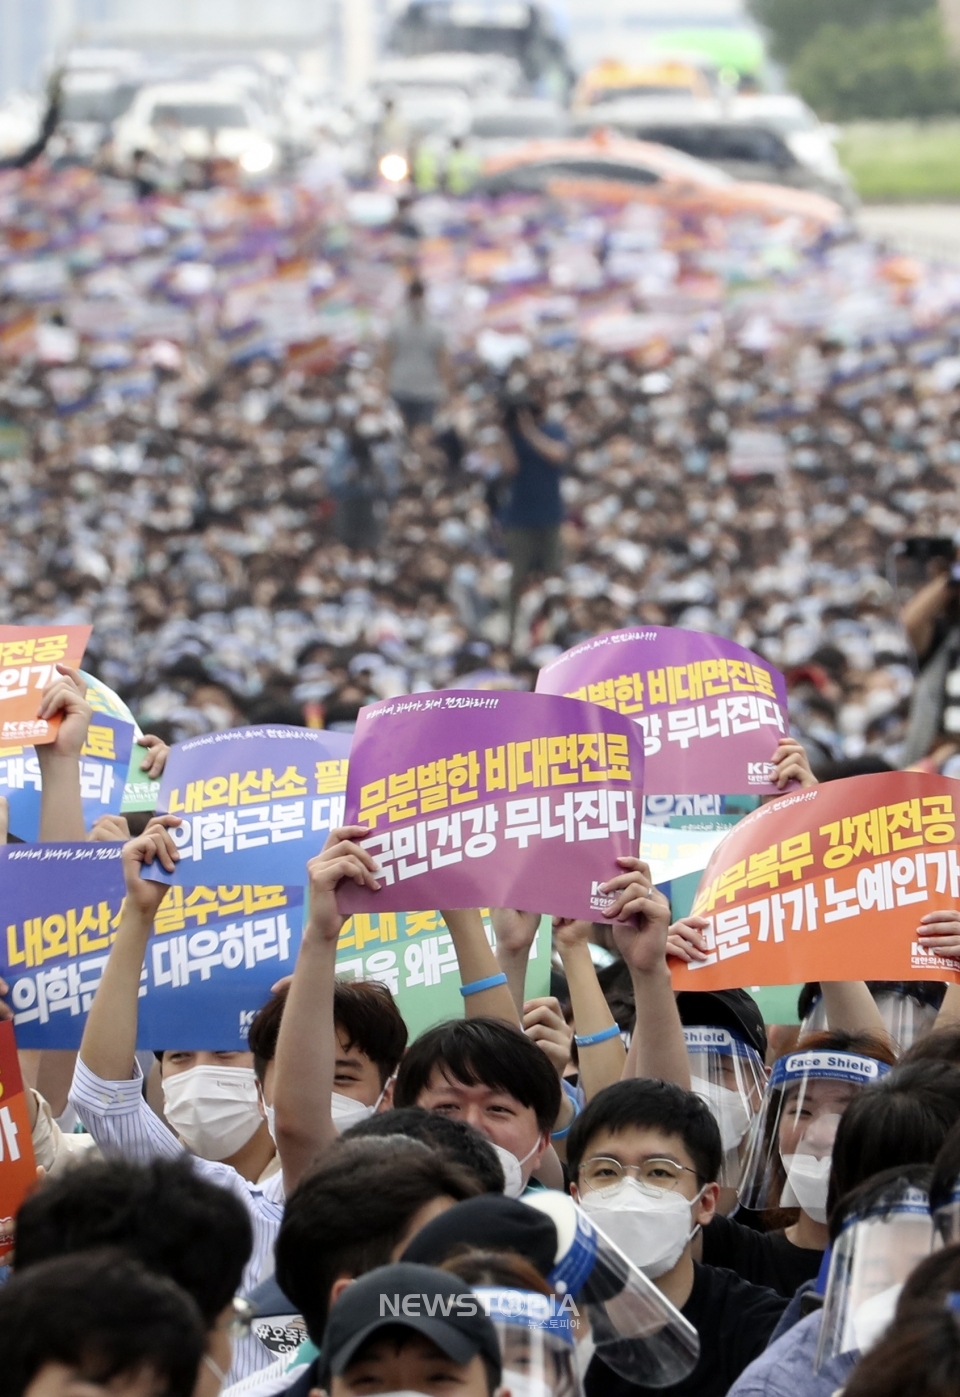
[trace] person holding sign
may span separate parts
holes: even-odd
[[[122,855],[126,894],[116,938],[88,1015],[69,1099],[103,1153],[143,1162],[192,1153],[194,1166],[203,1176],[230,1190],[247,1207],[254,1230],[254,1251],[245,1282],[253,1287],[271,1263],[273,1245],[283,1212],[283,1183],[279,1170],[264,1177],[275,1151],[259,1101],[251,1053],[164,1053],[161,1068],[166,1116],[178,1135],[171,1133],[143,1099],[141,1073],[135,1055],[140,980],[148,937],[167,886],[140,878],[141,867],[158,859],[169,871],[178,856],[168,829],[176,817],[164,816],[154,820],[143,835],[125,845]],[[263,1355],[240,1346],[237,1377],[263,1364]]]

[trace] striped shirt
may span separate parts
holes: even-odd
[[[160,1158],[175,1159],[188,1152],[148,1105],[142,1093],[143,1074],[135,1061],[131,1078],[124,1081],[107,1081],[96,1076],[78,1056],[69,1098],[81,1121],[105,1157],[117,1157],[144,1164]],[[281,1170],[259,1183],[251,1183],[229,1165],[192,1156],[194,1167],[201,1177],[232,1192],[247,1209],[253,1233],[253,1249],[241,1282],[244,1294],[273,1272],[275,1242],[284,1210],[283,1178]],[[230,1384],[272,1363],[273,1355],[252,1335],[234,1344],[234,1360],[228,1375]]]

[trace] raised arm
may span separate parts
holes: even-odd
[[[464,994],[465,1016],[500,1019],[522,1030],[521,1017],[513,998],[507,978],[487,940],[480,912],[474,909],[442,910],[442,915],[450,933],[457,957],[462,989],[468,992]]]
[[[288,1197],[315,1158],[338,1137],[331,1113],[337,1051],[334,1012],[337,943],[345,918],[338,910],[334,889],[344,878],[378,891],[375,858],[358,842],[368,832],[365,827],[353,826],[332,831],[322,852],[307,864],[310,912],[284,1008],[277,1042],[274,1084],[275,1135]]]
[[[496,940],[495,956],[500,969],[507,977],[507,983],[518,1014],[522,1017],[524,1012],[526,975],[530,952],[541,920],[540,914],[508,909],[491,909],[491,918]]]
[[[54,742],[36,747],[42,782],[39,838],[41,842],[84,841],[86,837],[80,786],[80,759],[93,710],[86,700],[86,683],[79,671],[62,664],[56,667],[58,675],[43,692],[38,716],[48,719],[58,714],[63,716]]]
[[[620,1080],[626,1063],[626,1053],[620,1033],[601,988],[589,949],[592,923],[555,918],[553,924],[554,944],[559,951],[567,981],[573,1013],[578,1054],[580,1084],[588,1101],[604,1087]]]
[[[638,859],[621,857],[617,861],[626,872],[603,886],[604,891],[618,891],[618,899],[603,915],[614,922],[614,940],[630,971],[636,1006],[636,1022],[623,1077],[646,1077],[672,1081],[686,1090],[690,1090],[690,1073],[685,1041],[666,959],[666,951],[670,920],[669,902],[653,886],[649,866]]]
[[[829,1029],[833,1031],[845,1031],[853,1033],[868,1033],[886,1039],[888,1035],[883,1019],[865,982],[821,982],[821,990]]]
[[[150,824],[144,834],[124,846],[122,858],[126,892],[116,937],[91,1006],[80,1047],[79,1059],[97,1077],[106,1081],[122,1081],[130,1078],[135,1057],[140,979],[147,943],[157,910],[168,890],[167,885],[142,879],[140,869],[158,859],[166,871],[172,871],[179,856],[168,829],[180,823],[176,816],[161,816]]]
[[[903,607],[900,618],[912,647],[918,657],[925,656],[933,641],[936,620],[944,610],[949,599],[951,583],[949,571],[944,571],[918,591]]]

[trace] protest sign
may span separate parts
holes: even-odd
[[[760,797],[742,794],[669,794],[651,795],[647,793],[644,798],[643,825],[646,830],[654,826],[678,828],[678,820],[689,818],[699,819],[732,817],[739,818],[757,808],[761,802]]]
[[[346,980],[376,979],[388,985],[405,1020],[411,1039],[435,1024],[465,1015],[456,955],[444,921],[437,911],[402,913],[356,914],[345,923],[338,943],[336,966],[338,976]],[[549,917],[543,917],[532,947],[526,977],[526,998],[549,995],[552,925]],[[484,925],[490,945],[496,944],[488,912],[483,911]]]
[[[179,816],[181,823],[170,831],[181,855],[174,874],[168,874],[156,863],[142,875],[152,880],[189,886],[257,881],[288,886],[304,886],[307,861],[321,850],[331,830],[342,824],[350,735],[289,726],[249,726],[208,734],[171,747],[161,784],[157,810]]]
[[[780,793],[773,781],[772,757],[780,739],[789,732],[784,678],[763,659],[740,646],[712,634],[653,626],[607,633],[579,644],[539,671],[536,692],[586,700],[631,718],[643,731],[646,794],[670,794],[702,791],[707,773],[710,788],[714,793]]]
[[[131,757],[134,729],[131,723],[101,712],[94,714],[80,758],[80,783],[84,820],[88,830],[101,815],[119,813]],[[34,747],[0,747],[0,794],[8,799],[10,832],[25,842],[36,842],[39,838],[42,781],[40,763]]]
[[[246,885],[172,888],[162,902],[148,945],[140,986],[138,1046],[147,1049],[237,1050],[245,1048],[249,1023],[275,981],[293,970],[302,932],[303,888]],[[120,843],[0,846],[0,889],[5,910],[4,936],[0,948],[0,974],[10,986],[9,1001],[21,1048],[78,1048],[86,1018],[119,924],[124,888]]]
[[[13,1220],[22,1203],[37,1181],[27,1103],[20,1070],[13,1024],[4,1020],[0,1025],[0,1222]],[[6,1242],[0,1241],[0,1264],[4,1263],[13,1247],[13,1238]]]
[[[360,710],[350,761],[345,822],[366,825],[374,833],[365,841],[381,868],[379,893],[346,882],[337,895],[343,912],[412,911],[490,905],[535,908],[552,914],[581,918],[599,916],[612,899],[599,891],[599,884],[617,874],[616,856],[636,853],[643,774],[643,752],[637,731],[629,720],[592,705],[561,698],[509,692],[491,694],[445,691],[374,703]]]
[[[21,743],[42,744],[54,741],[60,724],[59,714],[47,720],[38,717],[41,694],[57,673],[57,663],[78,667],[92,630],[90,626],[26,626],[0,625],[0,743],[5,745]]]
[[[706,962],[672,965],[674,988],[708,990],[746,986],[785,985],[817,980],[912,979],[960,980],[958,962],[923,951],[915,936],[924,913],[957,906],[960,897],[955,780],[921,773],[895,772],[845,779],[789,794],[741,820],[715,850],[701,880],[692,910],[708,920]]]
[[[119,813],[126,813],[155,810],[160,788],[160,781],[147,776],[141,767],[148,756],[148,750],[138,744],[141,731],[130,709],[117,694],[101,680],[81,670],[88,687],[86,697],[96,714],[107,714],[130,724],[134,728]]]

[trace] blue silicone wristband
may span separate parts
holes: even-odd
[[[489,989],[507,984],[507,974],[501,973],[460,986],[460,994],[465,998]]]
[[[578,1047],[586,1047],[595,1045],[612,1039],[620,1034],[620,1028],[615,1024],[605,1029],[593,1034],[581,1036],[575,1034],[575,1041]]]
[[[570,1096],[571,1102],[574,1108],[574,1114],[567,1126],[560,1130],[551,1132],[551,1140],[562,1140],[568,1135],[572,1125],[581,1112],[580,1102]]]

